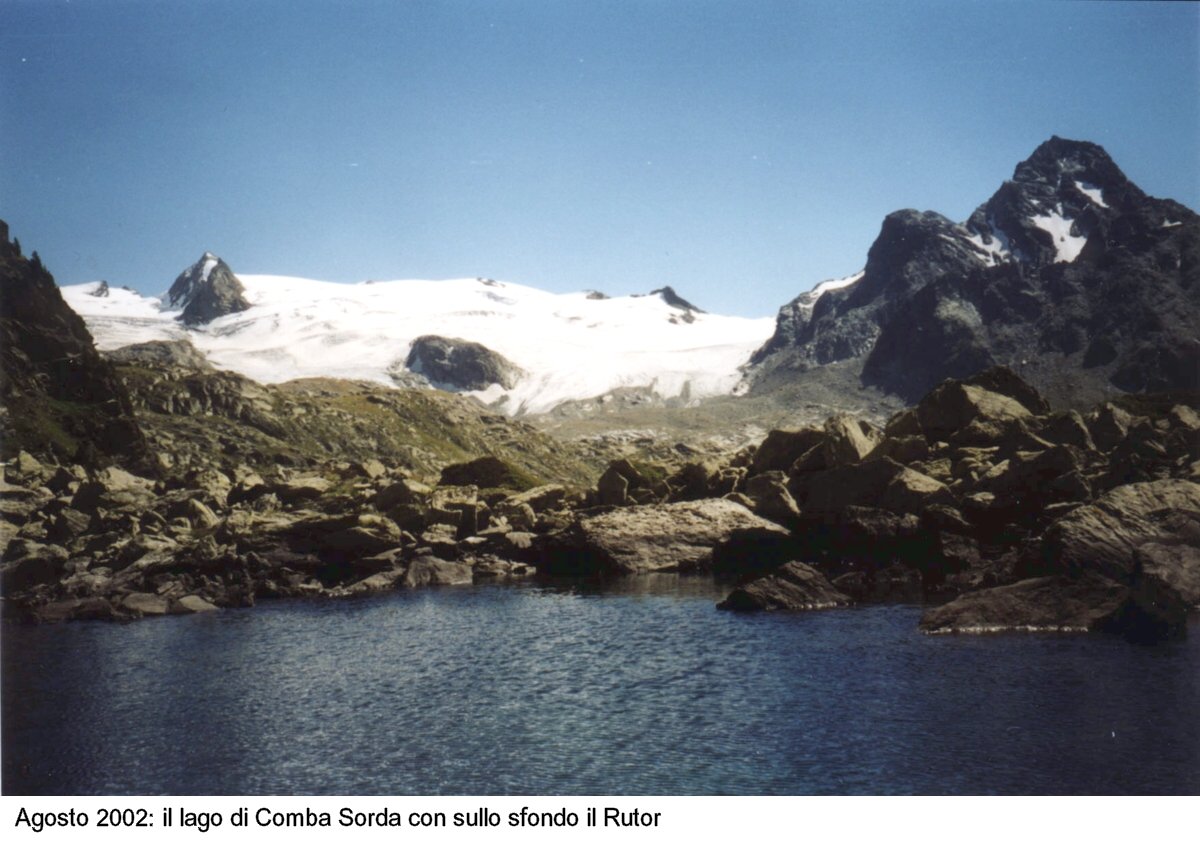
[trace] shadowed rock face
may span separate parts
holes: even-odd
[[[55,282],[36,256],[27,260],[8,238],[8,225],[0,221],[0,394],[4,408],[0,440],[5,458],[23,449],[91,464],[119,459],[128,466],[145,468],[148,458],[146,442],[134,417],[129,396],[110,365],[99,356],[83,320],[66,305]]]
[[[476,342],[433,335],[425,335],[414,340],[404,366],[411,371],[424,376],[437,387],[462,391],[482,390],[493,384],[498,384],[507,389],[512,389],[522,374],[522,370],[500,354]]]
[[[959,225],[934,212],[898,211],[886,217],[858,282],[825,293],[813,304],[803,294],[781,309],[774,336],[752,358],[757,384],[777,384],[780,374],[797,373],[844,359],[861,360],[861,380],[912,402],[945,378],[962,378],[994,364],[1010,365],[1057,403],[1090,402],[1120,391],[1194,390],[1199,387],[1200,325],[1200,217],[1176,202],[1151,198],[1129,181],[1099,145],[1055,137],[1038,147],[990,199]]]
[[[190,326],[205,324],[219,317],[247,310],[252,306],[245,296],[244,287],[223,260],[207,251],[196,263],[179,275],[169,290],[167,296],[167,304],[173,308],[182,308],[181,321]]]

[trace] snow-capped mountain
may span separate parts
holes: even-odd
[[[964,377],[997,363],[1008,365],[1061,401],[1092,401],[1115,391],[1194,389],[1200,385],[1200,268],[1195,260],[1200,217],[1176,202],[1151,198],[1129,180],[1099,145],[1054,137],[1040,146],[989,199],[961,224],[930,211],[900,210],[886,217],[861,273],[801,295],[780,309],[772,338],[754,354],[748,379],[765,390],[803,378],[806,372],[838,361],[858,361],[860,382],[911,400],[919,397],[946,377]]]
[[[565,400],[590,399],[620,387],[649,387],[663,398],[697,399],[730,392],[741,378],[740,368],[771,333],[773,321],[705,314],[667,288],[645,296],[605,297],[594,292],[558,294],[492,279],[412,280],[342,284],[292,277],[234,274],[215,255],[207,254],[178,278],[167,295],[157,299],[112,286],[105,297],[93,296],[101,283],[63,286],[63,296],[84,319],[102,352],[145,341],[187,339],[215,365],[267,383],[317,376],[372,380],[389,384],[427,383],[468,393],[511,414],[546,412]]]

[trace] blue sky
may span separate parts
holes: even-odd
[[[300,275],[348,282],[371,278],[489,276],[559,291],[643,292],[667,284],[708,310],[762,317],[820,280],[858,271],[886,213],[904,207],[932,209],[962,220],[1051,134],[1099,142],[1145,190],[1200,208],[1200,6],[1194,3],[1046,2],[737,2],[522,0],[399,2],[4,0],[0,4],[0,211],[27,252],[36,249],[62,285],[99,278],[157,294],[206,249],[219,253],[237,272]]]

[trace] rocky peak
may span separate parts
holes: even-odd
[[[990,199],[972,214],[965,226],[976,245],[981,248],[993,264],[1013,261],[1037,265],[1074,262],[1079,257],[1093,234],[1103,234],[1117,216],[1144,202],[1147,196],[1124,175],[1100,145],[1053,137],[1039,146],[1030,157],[1017,165],[1012,179],[1004,183]]]
[[[1088,183],[1102,189],[1114,189],[1126,187],[1131,184],[1102,147],[1091,142],[1070,140],[1054,136],[1038,146],[1030,157],[1016,166],[1012,181],[1025,184],[1045,184],[1058,189],[1068,178],[1072,181]]]
[[[165,301],[168,308],[182,308],[180,320],[190,326],[203,324],[225,315],[247,310],[251,305],[245,296],[244,287],[225,262],[217,256],[207,251],[200,259],[177,277],[168,292]]]
[[[982,265],[980,257],[961,236],[961,227],[936,212],[907,209],[891,213],[885,218],[879,235],[869,250],[863,278],[855,287],[847,305],[854,308],[879,296],[892,297],[906,293],[948,273],[965,273]]]

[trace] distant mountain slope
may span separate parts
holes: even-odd
[[[996,363],[1010,365],[1061,404],[1086,403],[1113,392],[1200,389],[1200,217],[1177,202],[1152,198],[1127,179],[1099,145],[1055,137],[1039,146],[991,198],[960,225],[934,212],[900,211],[887,216],[859,277],[814,295],[803,294],[781,309],[773,337],[753,355],[750,382],[760,392],[803,377],[804,372],[837,361],[860,360],[862,383],[913,401],[946,377],[963,377]]]
[[[241,275],[236,290],[220,271],[225,264],[209,253],[176,281],[166,303],[114,287],[104,296],[93,296],[99,283],[63,287],[64,298],[84,317],[103,351],[133,343],[187,339],[215,365],[269,384],[307,376],[362,379],[409,386],[430,379],[442,387],[460,390],[511,413],[544,412],[567,400],[589,399],[623,387],[649,387],[661,397],[692,399],[729,393],[742,377],[739,369],[771,333],[771,321],[706,314],[666,287],[649,296],[603,297],[594,293],[558,294],[488,279],[370,282],[350,285],[287,277]],[[432,377],[421,366],[409,367],[413,343],[424,335],[475,345],[462,379],[440,368]],[[485,368],[505,375],[486,387],[479,386],[477,362],[488,358],[505,363],[503,368]],[[224,304],[205,322],[188,321],[187,311],[197,303]],[[203,287],[214,279],[224,286],[218,297]],[[237,297],[244,297],[250,307],[238,309]]]

